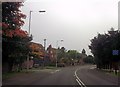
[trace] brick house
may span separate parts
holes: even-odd
[[[44,53],[44,48],[41,44],[33,42],[31,42],[29,46],[30,50],[31,50],[30,55],[29,63],[28,61],[26,61],[23,63],[23,67],[26,68],[27,66],[27,64],[29,64],[29,68],[32,68],[34,64],[37,64],[42,65],[43,60],[45,53],[44,55],[45,51]],[[33,59],[30,58],[33,57]]]
[[[86,59],[87,55],[85,49],[83,49],[81,55],[81,57],[79,61],[80,64],[84,64],[84,61],[83,61],[85,57]]]
[[[52,46],[50,44],[49,47],[47,49],[47,55],[50,60],[51,63],[55,63],[56,61],[56,48],[52,48]]]

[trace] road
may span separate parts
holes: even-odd
[[[73,66],[61,68],[59,68],[56,70],[48,70],[47,72],[45,71],[39,71],[32,73],[30,73],[22,75],[17,76],[4,81],[3,80],[3,85],[72,85],[74,86],[77,85],[75,86],[84,85],[80,87],[87,87],[89,85],[116,85],[118,84],[118,80],[117,76],[114,76],[103,72],[96,69],[94,65],[85,65],[83,66]]]
[[[107,85],[105,86],[109,85],[114,86],[114,85],[118,85],[118,77],[110,74],[111,73],[106,73],[100,70],[93,68],[96,66],[84,66],[82,67],[77,70],[75,71],[77,71],[77,75],[82,82],[86,85]]]

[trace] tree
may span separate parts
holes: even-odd
[[[13,71],[12,70],[13,65],[18,65],[20,68],[22,63],[26,58],[26,55],[28,55],[29,51],[28,47],[29,43],[32,39],[33,38],[29,36],[27,32],[22,30],[21,27],[22,25],[23,27],[24,23],[23,19],[27,18],[26,17],[23,13],[22,14],[19,8],[24,5],[23,4],[19,2],[3,2],[2,5],[2,23],[0,23],[0,25],[2,28],[2,38],[3,36],[2,40],[3,46],[2,45],[3,53],[3,66],[6,63],[8,63],[9,69],[9,71]]]
[[[42,59],[43,58],[45,54],[44,55],[45,51],[44,53],[44,47],[40,44],[32,42],[31,42],[29,46],[30,50],[30,55],[39,59]]]
[[[70,63],[74,64],[74,63],[79,61],[81,57],[81,54],[76,50],[68,50],[66,54],[66,56],[68,59]]]
[[[86,63],[94,64],[94,57],[92,55],[88,55],[87,57],[82,60]]]
[[[89,47],[95,58],[95,61],[97,65],[97,67],[101,69],[102,68],[110,68],[114,67],[112,65],[113,62],[117,62],[120,61],[119,57],[117,56],[120,56],[120,55],[116,56],[113,56],[112,53],[113,50],[120,50],[120,43],[119,45],[120,41],[120,33],[117,29],[115,32],[114,28],[111,28],[111,31],[110,29],[106,35],[106,33],[104,34],[99,34],[91,40],[91,45]]]
[[[66,58],[65,57],[66,52],[64,47],[60,47],[62,48],[58,48],[57,53],[57,57],[59,62],[62,58]]]

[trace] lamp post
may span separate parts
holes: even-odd
[[[29,14],[29,34],[30,36],[30,32],[31,24],[31,15],[33,11],[30,11]]]
[[[58,44],[59,40],[57,40],[56,45],[57,49],[56,50],[56,68],[58,65],[58,48],[59,48]],[[60,42],[63,42],[63,40],[60,40]]]
[[[32,12],[34,11],[30,11],[29,14],[29,35],[30,33],[31,26],[31,22]],[[42,10],[40,11],[37,12],[43,13],[47,11],[44,10]]]
[[[28,31],[29,35],[30,36],[31,25],[31,21],[32,13],[34,11],[30,11],[29,14],[29,33]],[[29,53],[31,52],[28,52],[27,59],[27,72],[29,69],[29,57],[30,59]],[[42,13],[43,12],[47,12],[43,10],[39,11],[38,12]]]
[[[46,40],[48,39],[44,39],[44,55],[43,62],[43,66],[45,66],[45,62],[46,54]]]

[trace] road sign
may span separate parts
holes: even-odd
[[[112,53],[112,55],[119,55],[119,50],[113,50]]]

